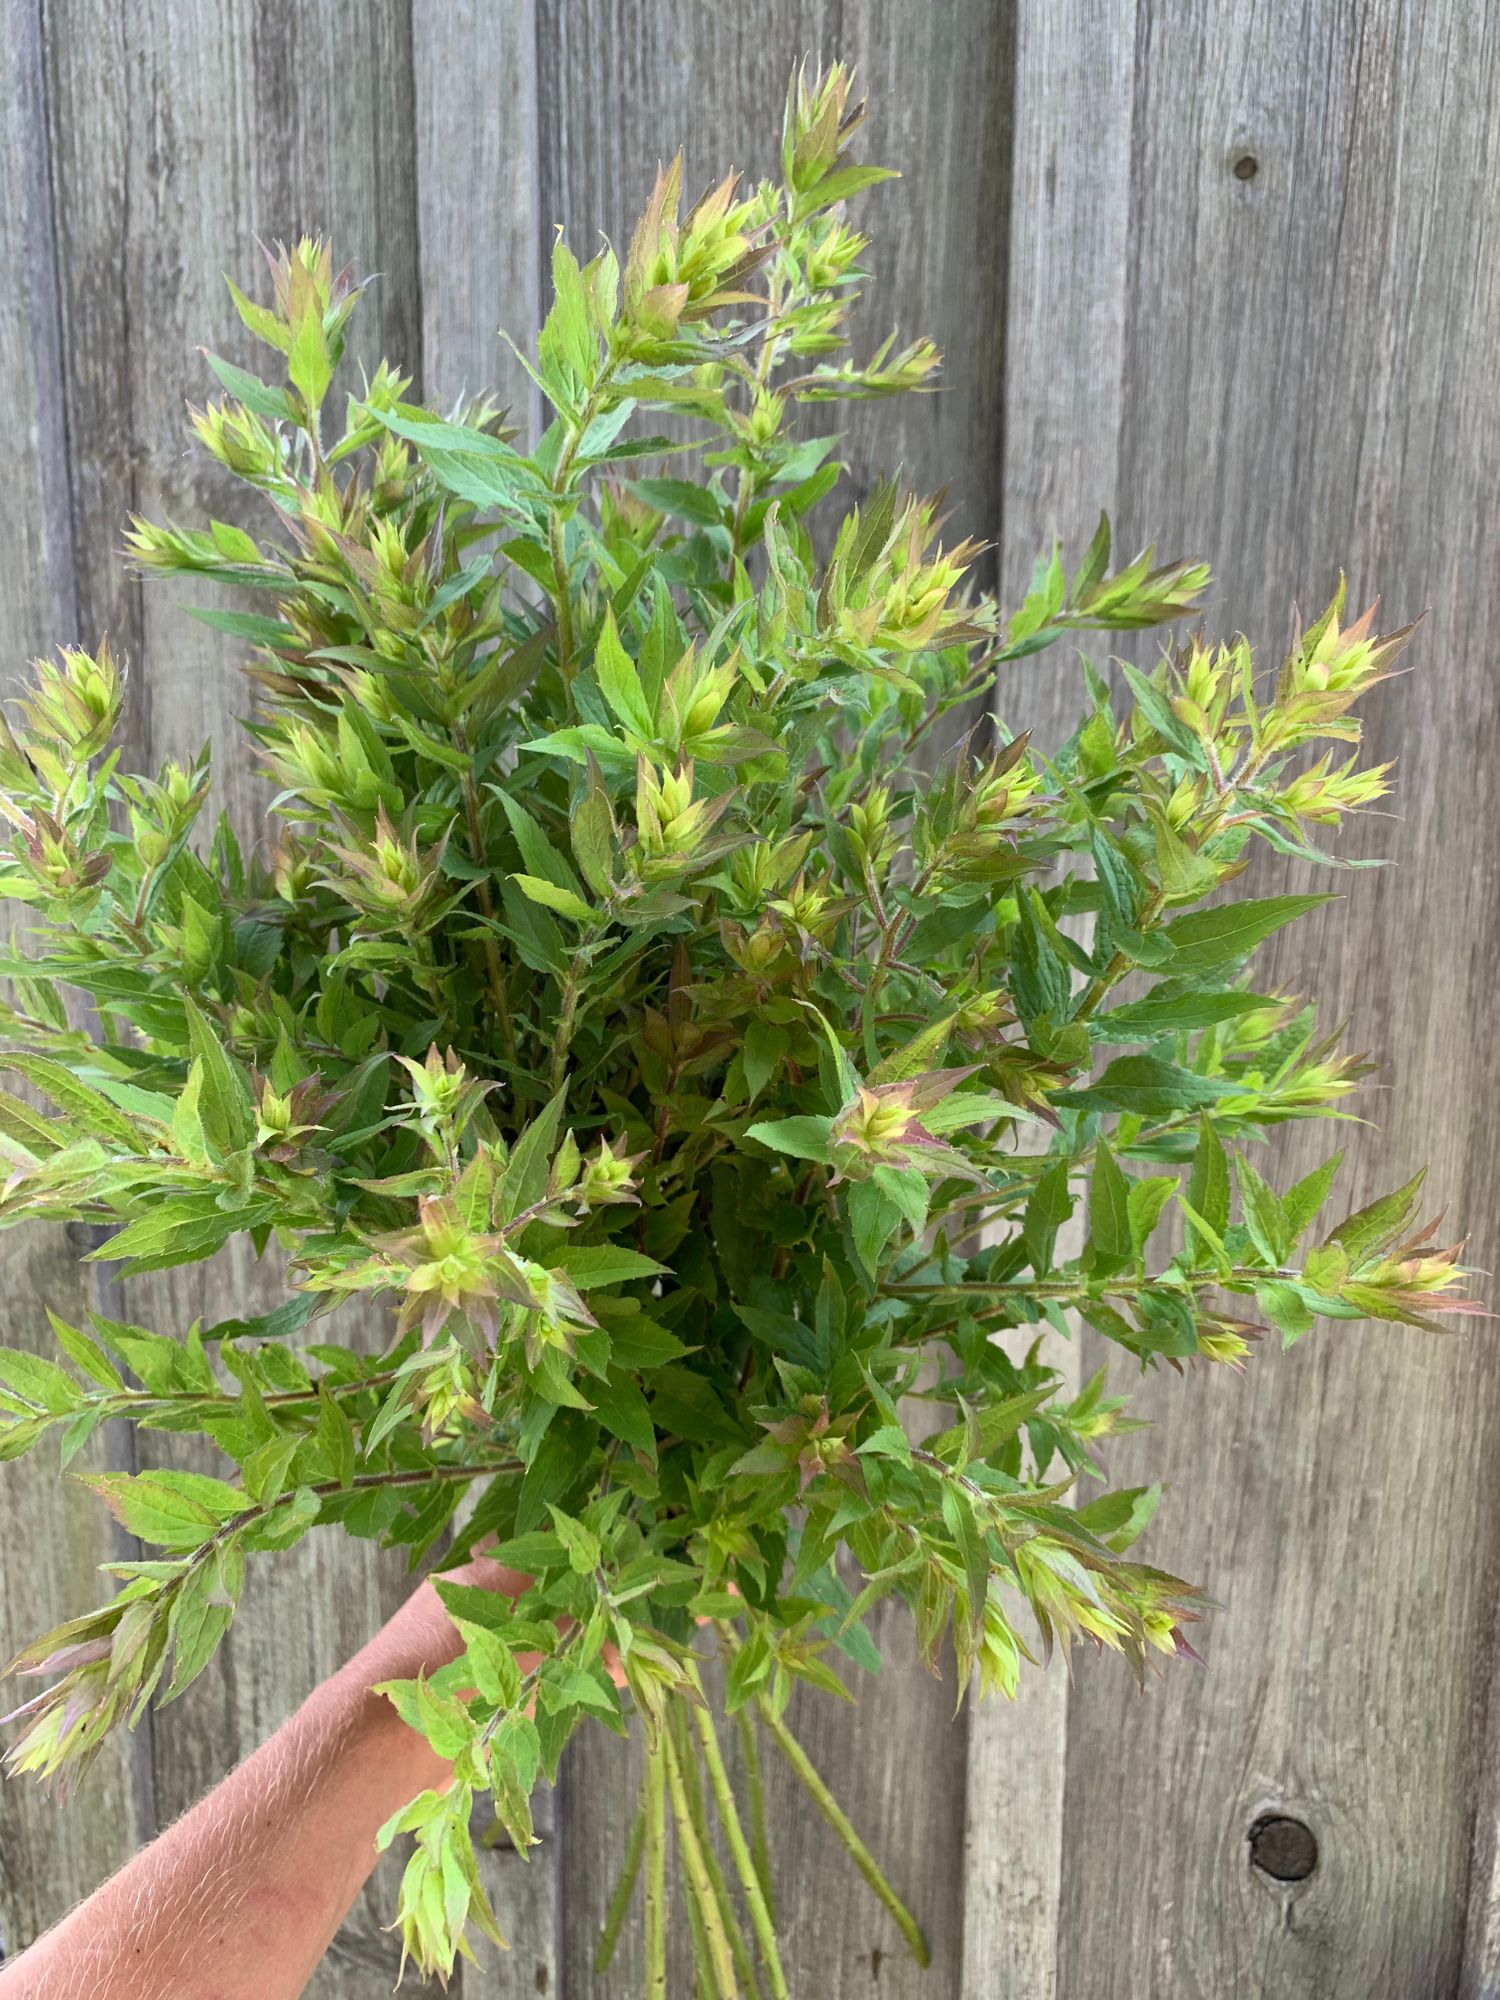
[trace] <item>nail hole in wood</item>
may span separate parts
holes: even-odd
[[[1248,1835],[1250,1858],[1254,1866],[1278,1881],[1301,1881],[1309,1877],[1317,1866],[1319,1853],[1316,1837],[1308,1826],[1293,1817],[1280,1815],[1264,1815],[1253,1824]]]
[[[1232,172],[1239,181],[1246,182],[1253,180],[1259,172],[1260,164],[1258,159],[1253,153],[1245,152],[1237,156],[1232,163]]]

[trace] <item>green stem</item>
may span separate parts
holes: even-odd
[[[703,1793],[701,1760],[689,1729],[685,1703],[678,1706],[676,1713],[676,1748],[683,1775],[689,1810],[733,1958],[737,1976],[752,2000],[762,2000],[760,1987],[709,1826]]]
[[[742,1758],[745,1767],[750,1799],[752,1849],[755,1867],[769,1919],[774,1927],[775,1913],[763,1779],[752,1711],[746,1708],[739,1710],[736,1718]]]
[[[608,1908],[594,1960],[594,1971],[602,1976],[612,1962],[624,1920],[639,1876],[647,1828],[647,1800],[644,1784],[633,1822],[622,1869]]]
[[[1214,1286],[1243,1289],[1267,1282],[1298,1282],[1301,1274],[1283,1269],[1235,1266],[1227,1270],[1211,1269],[1181,1273],[1112,1278],[1094,1284],[1077,1280],[1016,1280],[1001,1282],[966,1280],[929,1285],[893,1283],[880,1287],[885,1296],[919,1300],[987,1296],[999,1299],[1033,1297],[1080,1303],[1111,1296],[1130,1298],[1155,1290],[1168,1289],[1179,1293]]]
[[[746,1841],[710,1712],[705,1708],[693,1708],[692,1718],[718,1811],[770,1983],[773,2000],[788,2000],[788,1989],[779,1958],[773,1922],[761,1876]]]
[[[1102,973],[1089,983],[1071,1017],[1074,1022],[1086,1020],[1113,986],[1136,966],[1137,961],[1122,950],[1117,950]],[[1164,894],[1160,889],[1153,891],[1141,913],[1137,928],[1144,933],[1152,928],[1164,905]]]
[[[574,637],[566,555],[565,528],[556,504],[566,497],[569,478],[581,441],[602,405],[605,393],[619,365],[618,356],[607,359],[587,398],[576,422],[570,425],[550,484],[554,503],[549,511],[548,540],[556,596],[558,664],[571,711]]]
[[[870,1888],[895,1921],[919,1967],[930,1966],[930,1952],[918,1923],[902,1902],[798,1742],[765,1700],[758,1702],[759,1711],[779,1749],[853,1859]]]
[[[479,906],[487,926],[483,939],[488,989],[507,1058],[513,1063],[517,1053],[513,1024],[497,940],[491,927],[497,918],[491,884],[487,875],[476,881]],[[462,777],[462,792],[471,860],[477,868],[488,868],[480,808],[471,761]],[[459,719],[454,726],[455,747],[464,757],[470,754],[464,723]]]
[[[717,2000],[714,1991],[715,1978],[701,1909],[695,1897],[689,1894],[687,1902],[695,1976],[695,2000]]]
[[[740,2000],[729,1943],[713,1891],[713,1887],[689,1807],[679,1754],[672,1728],[664,1725],[661,1732],[665,1753],[666,1772],[686,1881],[704,1933],[713,1977],[722,2000]]]
[[[572,615],[565,546],[565,530],[559,514],[554,508],[549,517],[548,539],[556,598],[558,667],[572,713],[573,645]]]
[[[666,1969],[665,1880],[666,1830],[665,1814],[666,1772],[665,1730],[659,1728],[655,1742],[648,1743],[645,1788],[644,1948],[646,2000],[667,2000]]]
[[[554,1042],[550,1081],[551,1091],[555,1094],[565,1078],[579,996],[580,983],[576,975],[577,963],[576,959],[570,961],[561,992],[561,1001]]]

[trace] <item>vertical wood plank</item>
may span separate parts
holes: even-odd
[[[10,419],[7,478],[0,486],[0,542],[9,557],[0,583],[0,621],[8,640],[7,679],[72,628],[73,584],[59,372],[60,367],[40,10],[28,0],[11,0],[0,12],[0,271],[0,392]],[[30,1780],[0,1781],[0,1962],[19,1951],[130,1852],[140,1832],[132,1783],[132,1746],[122,1740],[108,1747],[67,1812]],[[0,1661],[60,1619],[91,1607],[101,1591],[95,1565],[116,1555],[111,1527],[81,1488],[58,1478],[54,1447],[0,1472]],[[7,1233],[1,1246],[6,1307],[0,1323],[0,1343],[41,1352],[54,1351],[45,1307],[76,1319],[89,1290],[78,1264],[79,1249],[62,1230],[31,1227]],[[97,1438],[79,1469],[104,1465],[111,1440]]]
[[[538,0],[542,224],[562,223],[585,254],[601,231],[622,244],[647,193],[653,161],[683,147],[689,195],[733,163],[752,177],[773,169],[788,75],[802,56],[853,61],[872,108],[865,152],[904,174],[861,205],[875,276],[861,318],[857,351],[869,351],[894,324],[905,338],[930,332],[948,354],[943,393],[840,413],[858,494],[877,470],[900,470],[917,487],[949,486],[960,530],[993,538],[999,509],[1005,185],[1009,161],[1010,10],[973,2],[919,11],[890,0],[767,0],[730,9],[619,0]],[[925,1977],[910,1965],[895,1929],[870,1900],[790,1775],[769,1773],[793,1986],[834,1996],[957,1994],[960,1980],[965,1727],[952,1723],[950,1697],[917,1668],[900,1614],[881,1625],[890,1656],[880,1681],[863,1683],[857,1711],[815,1697],[795,1706],[794,1726],[929,1931],[936,1964]],[[590,1961],[634,1806],[626,1755],[595,1731],[572,1746],[564,1771],[563,1983],[568,1994],[631,1995],[638,1984],[638,1941],[628,1929],[611,1974],[596,1981]]]
[[[1014,148],[1009,209],[1008,295],[999,577],[1002,607],[1020,603],[1036,556],[1060,533],[1076,538],[1100,509],[1116,512],[1116,437],[1122,405],[1134,60],[1134,0],[1066,0],[1066,4],[1019,8],[1014,78]],[[977,1702],[969,1721],[962,1992],[967,1997],[997,1993],[1055,2000],[1062,1879],[1069,1680],[1060,1661],[1050,1671],[1025,1673],[1017,1702]],[[1054,658],[1005,669],[993,693],[996,710],[1012,729],[1033,728],[1043,745],[1063,740],[1077,721],[1078,676]],[[1077,1349],[1052,1334],[1053,1366],[1082,1386]],[[1066,258],[1066,294],[1060,300],[1059,261]]]
[[[140,1748],[123,1737],[109,1745],[69,1799],[60,1802],[27,1777],[0,1781],[0,1964],[28,1945],[128,1857],[148,1831],[134,1781]],[[4,1658],[60,1621],[93,1608],[105,1592],[96,1567],[123,1554],[91,1494],[59,1475],[55,1445],[45,1445],[30,1458],[0,1468],[0,1653]],[[88,1296],[87,1278],[61,1228],[29,1226],[6,1233],[3,1270],[7,1308],[0,1324],[0,1344],[56,1356],[45,1307],[78,1323]],[[97,1436],[74,1464],[79,1471],[104,1469],[112,1442]],[[6,1709],[27,1698],[28,1684],[9,1682]]]
[[[517,426],[531,434],[537,418],[535,387],[497,331],[502,327],[524,348],[541,322],[535,0],[439,0],[416,13],[413,40],[424,395],[447,408],[458,396],[492,392],[510,406]]]
[[[497,331],[502,327],[525,349],[540,322],[541,224],[539,207],[535,5],[529,0],[433,0],[413,12],[416,179],[422,324],[422,394],[446,408],[461,396],[491,392],[511,407],[512,420],[527,437],[536,435],[539,413],[533,384]],[[480,1943],[478,1964],[461,1968],[464,2000],[500,2000],[558,1992],[561,1823],[553,1793],[543,1789],[532,1802],[539,1843],[524,1860],[507,1842],[480,1851],[480,1870],[511,1949],[501,1954]]]
[[[1192,547],[1215,560],[1214,627],[1249,630],[1272,665],[1294,601],[1315,612],[1346,564],[1356,604],[1380,589],[1391,623],[1431,605],[1412,677],[1369,707],[1369,755],[1400,755],[1400,823],[1355,827],[1345,851],[1399,853],[1399,868],[1347,878],[1327,919],[1292,933],[1266,969],[1290,990],[1318,993],[1330,1023],[1352,1011],[1354,1044],[1380,1052],[1386,1089],[1364,1106],[1384,1130],[1352,1130],[1344,1191],[1353,1202],[1429,1160],[1432,1203],[1464,1217],[1476,1265],[1494,1267],[1495,1163],[1484,1118],[1495,1058],[1474,1036],[1497,943],[1491,822],[1498,707],[1484,673],[1498,583],[1481,538],[1500,463],[1492,383],[1497,250],[1485,207],[1500,136],[1494,20],[1458,5],[1202,9],[1144,0],[1135,12],[1128,272],[1122,292],[1125,396],[1106,353],[1093,408],[1039,368],[1011,375],[1011,403],[1039,413],[1011,430],[1007,486],[1095,468],[1119,500],[1121,538]],[[1319,1331],[1288,1356],[1260,1355],[1244,1380],[1153,1381],[1140,1400],[1160,1428],[1112,1454],[1118,1480],[1164,1474],[1170,1491],[1148,1553],[1224,1599],[1206,1639],[1208,1672],[1172,1671],[1141,1700],[1109,1662],[1081,1667],[1069,1713],[1057,1991],[1084,2000],[1254,1992],[1324,1999],[1454,1992],[1459,1979],[1495,1563],[1497,1371],[1492,1341],[1473,1328],[1449,1340],[1343,1326]],[[1086,318],[1099,295],[1091,245],[1070,243],[1068,212],[1039,209],[1058,327]],[[1266,1811],[1302,1818],[1319,1841],[1318,1867],[1304,1882],[1277,1882],[1250,1866],[1247,1832]],[[1313,1141],[1276,1147],[1268,1171],[1281,1177],[1310,1162]],[[1078,490],[1072,534],[1087,535],[1095,494]],[[1265,868],[1256,887],[1297,879],[1293,870]]]
[[[191,520],[244,514],[245,497],[186,440],[185,403],[213,390],[197,348],[206,343],[244,365],[262,365],[230,308],[221,274],[236,274],[258,290],[256,243],[323,231],[358,271],[382,273],[361,312],[355,348],[370,365],[383,353],[421,374],[410,10],[398,0],[369,0],[328,12],[294,5],[58,0],[48,8],[48,49],[74,538],[83,637],[108,627],[133,669],[128,755],[153,770],[165,755],[191,756],[211,738],[218,770],[216,793],[245,833],[257,830],[263,798],[232,720],[245,703],[233,645],[186,618],[160,586],[143,594],[116,557],[129,511]],[[316,1541],[258,1568],[221,1660],[160,1722],[154,1737],[154,1785],[161,1818],[174,1816],[269,1733],[328,1671],[366,1638],[407,1588],[401,1563],[363,1547]],[[279,1273],[236,1250],[211,1264],[131,1284],[131,1314],[174,1333],[280,1297]],[[400,1952],[386,1932],[400,1860],[387,1859],[308,1990],[320,2000],[360,2000],[391,1989]],[[198,1448],[162,1438],[141,1445],[183,1463]]]

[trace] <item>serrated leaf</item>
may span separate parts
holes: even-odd
[[[217,1028],[189,997],[184,998],[191,1051],[202,1072],[198,1109],[206,1141],[220,1159],[245,1148],[253,1135],[253,1099],[247,1079],[221,1041]]]
[[[1166,968],[1173,976],[1195,975],[1220,968],[1248,956],[1260,943],[1286,925],[1336,898],[1325,894],[1281,896],[1220,904],[1173,919],[1160,934],[1173,953]]]
[[[1222,1141],[1208,1116],[1200,1116],[1198,1142],[1187,1196],[1194,1211],[1205,1219],[1213,1230],[1220,1235],[1227,1226],[1229,1214],[1229,1176],[1228,1157]]]
[[[632,1375],[620,1368],[611,1368],[605,1384],[591,1383],[590,1392],[599,1422],[614,1436],[642,1452],[654,1463],[656,1458],[656,1431],[644,1394]]]
[[[817,1162],[826,1163],[829,1157],[829,1138],[833,1122],[831,1118],[801,1115],[778,1120],[757,1122],[746,1128],[745,1136],[774,1150],[793,1157]]]
[[[1244,1155],[1236,1155],[1235,1171],[1243,1217],[1252,1242],[1268,1266],[1276,1269],[1283,1262],[1295,1238],[1289,1233],[1280,1200]]]
[[[655,717],[647,702],[636,666],[621,643],[612,608],[607,606],[595,650],[595,671],[601,693],[614,716],[644,744],[653,741],[656,729]]]
[[[1093,1276],[1109,1275],[1130,1261],[1134,1248],[1129,1213],[1129,1184],[1107,1144],[1102,1139],[1097,1148],[1095,1169],[1091,1180],[1089,1218],[1091,1262],[1090,1269]]]
[[[1144,1117],[1162,1117],[1209,1104],[1233,1092],[1235,1086],[1150,1055],[1119,1057],[1088,1085],[1054,1094],[1052,1103],[1070,1108],[1137,1114]]]
[[[581,925],[592,924],[596,914],[578,893],[547,880],[528,874],[516,873],[510,877],[531,901],[560,914]]]
[[[547,1253],[552,1265],[564,1270],[579,1290],[662,1275],[668,1268],[650,1257],[622,1245],[575,1245],[565,1244]]]

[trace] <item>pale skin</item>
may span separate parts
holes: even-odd
[[[293,2000],[301,1993],[375,1864],[375,1834],[387,1819],[418,1792],[448,1783],[451,1770],[372,1688],[380,1682],[431,1673],[457,1656],[461,1644],[430,1579],[249,1758],[106,1883],[0,1972],[0,2000]],[[518,1595],[529,1580],[484,1558],[444,1573],[449,1579]]]

